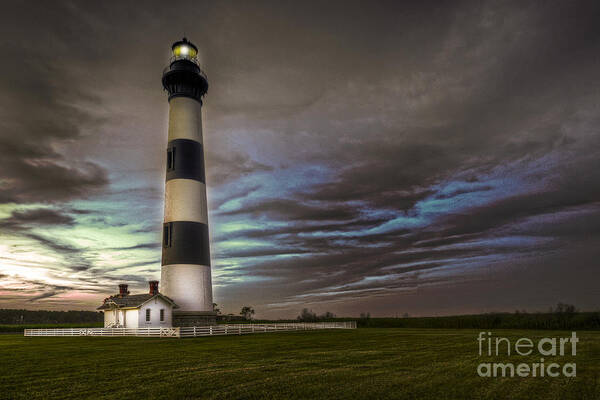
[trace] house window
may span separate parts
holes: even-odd
[[[175,148],[173,147],[167,149],[167,171],[171,171],[175,169]]]
[[[172,237],[172,223],[168,223],[163,225],[163,247],[171,247]]]
[[[151,309],[146,309],[146,322],[150,322],[151,318]]]
[[[160,309],[160,322],[164,322],[164,311],[165,311],[164,309]]]

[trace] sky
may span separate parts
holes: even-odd
[[[594,1],[360,2],[237,1],[141,2],[26,1],[5,3],[0,21],[0,308],[93,310],[124,281],[133,293],[147,291],[147,280],[160,279],[160,237],[163,214],[168,105],[160,80],[173,42],[185,35],[196,44],[210,84],[203,108],[214,299],[224,313],[238,313],[243,304],[253,306],[259,318],[293,318],[304,308],[346,316],[442,315],[519,310],[543,311],[561,301],[587,311],[600,309],[600,58],[600,3]]]

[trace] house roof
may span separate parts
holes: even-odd
[[[105,299],[103,304],[96,309],[99,310],[109,309],[114,307],[119,308],[135,308],[139,307],[150,300],[156,297],[159,297],[172,304],[174,308],[178,308],[174,301],[168,297],[159,293],[157,294],[147,294],[127,295],[123,296],[119,295],[114,295],[109,297]]]

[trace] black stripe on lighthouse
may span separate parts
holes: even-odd
[[[203,145],[196,141],[187,139],[176,139],[169,142],[167,150],[167,169],[166,180],[177,179],[193,179],[205,183],[204,159],[203,152]]]
[[[196,222],[184,221],[175,221],[163,223],[163,240],[162,265],[181,264],[193,264],[210,266],[210,254],[208,228],[206,224]]]

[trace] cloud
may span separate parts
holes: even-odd
[[[57,225],[72,226],[76,223],[72,217],[57,210],[48,208],[40,208],[36,209],[14,210],[9,218],[0,220],[0,225],[7,227],[8,226],[19,227],[22,225],[32,225],[36,226],[43,225]]]
[[[106,170],[97,164],[82,157],[69,156],[57,150],[59,146],[81,137],[83,128],[97,122],[92,115],[74,104],[81,102],[92,102],[98,101],[90,96],[72,89],[68,82],[70,78],[67,72],[59,69],[47,69],[37,60],[22,59],[18,65],[10,63],[0,67],[0,71],[4,77],[0,84],[3,91],[11,93],[11,102],[3,104],[0,144],[4,156],[0,159],[0,202],[6,203],[49,202],[62,201],[84,196],[106,185],[108,181]],[[5,43],[2,50],[14,58],[19,58],[14,54],[20,50],[17,42],[11,46]]]
[[[142,243],[130,246],[122,247],[116,247],[109,249],[112,250],[121,251],[134,250],[143,249],[141,250],[150,249],[157,249],[161,248],[162,244],[159,242],[152,242],[148,243]]]
[[[270,171],[274,168],[251,159],[248,155],[241,153],[232,153],[225,155],[213,152],[209,152],[206,156],[206,163],[208,175],[207,183],[212,186],[218,186],[233,180],[240,179],[251,173],[263,171]]]
[[[239,209],[230,211],[222,212],[223,215],[249,214],[258,217],[263,216],[278,219],[284,216],[285,219],[290,221],[307,220],[326,220],[349,220],[355,218],[356,214],[351,210],[340,207],[335,207],[327,208],[327,205],[318,204],[312,205],[289,199],[269,199],[251,205],[242,204]]]
[[[47,208],[38,208],[36,209],[13,210],[10,217],[0,220],[0,227],[2,227],[4,234],[27,239],[33,241],[59,255],[66,260],[68,268],[72,271],[84,271],[93,267],[93,264],[86,255],[85,249],[66,242],[61,239],[51,235],[38,232],[41,229],[46,229],[56,227],[67,227],[72,228],[76,225],[74,218],[58,210]]]
[[[28,300],[29,302],[33,302],[47,298],[52,297],[60,293],[58,292],[53,291],[49,292],[46,292],[39,295],[33,297]]]

